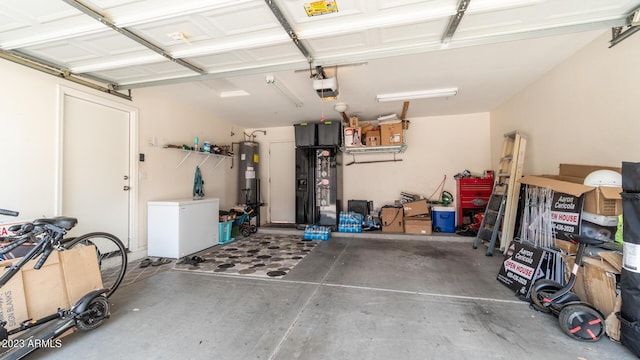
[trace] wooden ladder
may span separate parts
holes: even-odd
[[[525,154],[527,138],[517,131],[505,134],[500,157],[496,180],[496,184],[503,184],[507,185],[506,198],[502,224],[502,230],[500,240],[500,249],[505,253],[513,239],[515,228],[515,223],[518,207],[520,184],[518,181],[522,176]]]

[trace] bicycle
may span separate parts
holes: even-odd
[[[10,240],[10,244],[0,249],[0,254],[5,254],[27,243],[34,244],[27,254],[6,269],[0,277],[0,287],[4,286],[29,261],[39,257],[34,266],[35,271],[40,269],[54,250],[62,251],[92,245],[96,247],[96,254],[103,282],[110,284],[86,294],[69,309],[58,309],[55,313],[36,320],[29,319],[20,323],[18,327],[6,330],[7,321],[0,322],[0,341],[24,345],[10,348],[0,355],[1,359],[20,359],[37,349],[42,344],[54,340],[72,328],[87,331],[98,327],[109,317],[110,307],[108,297],[112,295],[120,284],[126,271],[127,258],[125,247],[116,236],[106,233],[91,233],[75,238],[64,239],[64,235],[77,224],[77,219],[68,217],[55,217],[35,220],[33,222],[12,226],[8,229],[17,234],[4,239]],[[42,329],[31,335],[27,332],[19,338],[9,340],[9,336],[24,332],[54,321],[59,320],[50,326]],[[18,216],[18,212],[0,209],[0,215]],[[25,339],[31,340],[25,343]]]

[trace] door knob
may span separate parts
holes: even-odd
[[[130,187],[125,185],[123,188],[124,191],[126,191],[130,190]]]

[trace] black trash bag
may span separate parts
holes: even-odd
[[[640,192],[636,193],[630,193],[625,191],[621,193],[623,209],[623,238],[624,242],[628,242],[634,244],[640,244]]]
[[[622,179],[623,191],[622,195],[623,215],[623,235],[624,245],[623,266],[620,284],[622,304],[618,317],[621,321],[621,343],[640,358],[640,258],[636,255],[632,255],[640,250],[640,163],[623,162],[622,173]]]
[[[621,324],[620,335],[620,342],[632,352],[638,356],[640,356],[640,342],[637,340],[640,339],[640,324],[636,321],[631,321],[623,316],[621,312],[615,313]]]
[[[630,193],[640,193],[640,163],[626,162],[622,162],[622,185],[623,191]]]

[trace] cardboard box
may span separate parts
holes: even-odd
[[[7,323],[5,328],[10,329],[18,327],[20,323],[28,318],[27,306],[24,294],[23,282],[22,277],[22,273],[19,271],[2,288],[0,292],[0,320],[8,322]]]
[[[593,190],[593,187],[571,182],[564,181],[544,176],[525,176],[518,181],[522,184],[546,188],[551,188],[554,192],[554,194],[550,216],[554,233],[556,238],[566,240],[570,240],[563,234],[567,233],[576,235],[580,235],[581,215],[584,198],[584,194]]]
[[[597,165],[568,164],[559,164],[559,175],[562,176],[578,179],[580,183],[591,173],[597,170],[611,170],[616,172],[621,173],[621,168],[617,167],[612,167]]]
[[[359,126],[359,118],[356,116],[352,116],[354,117],[349,117],[349,127],[354,128]]]
[[[389,232],[400,233],[404,232],[404,223],[403,208],[387,207],[382,207],[381,214],[382,232]]]
[[[426,216],[417,216],[413,217],[404,217],[404,232],[407,234],[428,235],[432,235],[432,221],[430,217]]]
[[[576,282],[573,291],[579,296],[581,300],[587,302],[601,312],[605,318],[610,318],[616,311],[617,302],[619,301],[620,295],[616,294],[616,286],[621,272],[622,262],[622,256],[611,252],[605,252],[603,258],[599,259],[588,257],[584,257],[584,265],[578,272]],[[618,340],[614,337],[619,336],[619,323],[609,319],[607,325],[607,333],[612,339]],[[564,256],[566,266],[567,280],[573,267],[575,258]]]
[[[369,131],[377,129],[379,130],[379,127],[377,121],[375,124],[370,121],[359,122],[359,126],[364,134],[365,134]]]
[[[399,145],[403,144],[403,134],[402,123],[398,120],[397,122],[391,123],[380,123],[381,139],[380,143],[384,146],[389,145]]]
[[[569,255],[574,255],[577,253],[578,245],[572,242],[564,240],[556,239],[554,239],[555,246],[556,248],[561,250],[565,253]]]
[[[60,252],[53,251],[43,266],[38,270],[33,269],[38,259],[28,261],[9,281],[2,289],[0,296],[0,316],[8,323],[6,328],[11,329],[16,327],[22,322],[30,318],[37,319],[54,313],[60,308],[68,308],[87,293],[93,290],[102,288],[102,280],[94,246],[88,246]],[[6,266],[16,262],[20,259],[13,259],[2,264]]]
[[[84,246],[86,247],[72,249],[59,252],[60,262],[64,279],[68,301],[71,306],[90,291],[103,288],[103,284],[99,265],[97,259],[95,246]]]
[[[622,214],[622,204],[621,197],[622,187],[610,187],[600,186],[595,188],[592,192],[586,194],[584,202],[583,210],[595,214],[609,216],[616,216]]]
[[[381,136],[380,129],[378,128],[376,129],[367,131],[365,137],[365,145],[368,146],[380,146],[381,144]]]
[[[24,296],[26,300],[28,316],[37,319],[51,314],[59,308],[69,308],[69,301],[62,268],[59,257],[59,252],[52,252],[43,266],[37,270],[33,269],[36,260],[29,261],[21,270],[23,281]],[[96,257],[94,252],[94,258]]]
[[[346,127],[348,128],[344,128],[344,143],[345,147],[354,147],[361,146],[361,131],[360,127]]]
[[[550,187],[554,192],[554,198],[551,216],[554,230],[558,239],[566,239],[562,233],[589,235],[581,231],[582,223],[582,211],[599,215],[614,216],[622,211],[621,196],[622,189],[618,187],[598,187],[583,185],[584,178],[592,172],[598,170],[610,170],[620,172],[619,168],[602,166],[567,164],[560,164],[560,170],[558,175],[525,176],[519,180],[519,183],[543,188]]]
[[[622,214],[621,187],[602,186],[595,187],[593,192],[585,193],[583,210],[594,214],[612,216],[616,216]],[[565,164],[559,164],[559,174],[553,177],[559,180],[575,183],[582,184],[585,178],[591,173],[598,170],[609,170],[621,173],[621,168],[593,165]]]
[[[430,208],[428,203],[426,199],[416,201],[403,204],[404,214],[405,217],[411,217],[421,215],[428,215],[430,220]]]

